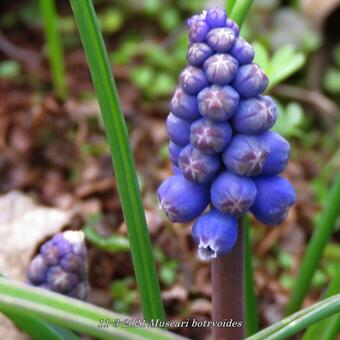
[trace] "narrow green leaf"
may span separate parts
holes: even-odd
[[[327,201],[319,220],[316,226],[312,237],[308,245],[301,265],[299,274],[294,287],[292,291],[292,295],[288,304],[286,312],[287,315],[291,314],[299,309],[308,291],[314,274],[328,240],[331,236],[336,220],[340,213],[340,173],[338,173],[336,177],[335,182],[329,194]]]
[[[101,339],[124,339],[139,340],[143,339],[150,340],[168,340],[185,339],[170,332],[146,326],[144,327],[127,327],[128,322],[134,322],[134,320],[124,315],[111,312],[102,308],[43,289],[27,285],[11,280],[0,278],[0,311],[7,313],[17,313],[18,309],[22,313],[28,314],[33,317],[38,318],[75,331]]]
[[[108,237],[103,237],[98,234],[91,226],[86,226],[83,230],[87,240],[89,241],[97,247],[106,251],[115,252],[124,251],[128,251],[130,248],[128,239],[125,237],[120,235],[116,235]]]
[[[15,325],[28,335],[35,340],[79,340],[80,338],[71,332],[67,330],[41,320],[35,317],[30,316],[27,312],[20,312],[20,310],[14,310],[10,309],[6,313],[6,308],[0,308],[0,309],[4,315],[15,323]]]
[[[237,0],[232,9],[230,17],[231,17],[231,19],[235,21],[239,26],[241,29],[242,24],[249,9],[253,1],[254,0]]]
[[[249,220],[249,216],[246,215],[243,220],[244,235],[245,249],[245,258],[244,256],[245,264],[244,263],[245,271],[245,321],[246,335],[249,336],[255,333],[259,330],[259,324],[257,308],[256,295],[254,290],[255,286],[253,277],[252,258],[252,254],[250,238],[249,231],[250,227]]]
[[[8,318],[19,328],[35,340],[43,340],[47,339],[52,340],[77,340],[80,338],[68,330],[59,327],[48,323],[32,316],[19,310],[12,311],[6,312],[4,308],[2,311],[4,315]],[[4,275],[0,274],[0,278],[4,278]]]
[[[165,318],[155,264],[153,259],[151,243],[148,233],[141,196],[138,185],[135,167],[129,143],[127,130],[123,114],[121,110],[118,96],[102,35],[99,28],[92,0],[70,0],[79,31],[86,54],[94,85],[98,98],[107,137],[111,152],[118,188],[128,232],[137,284],[139,289],[144,316],[146,320]]]
[[[226,7],[227,15],[230,15],[232,11],[234,5],[236,1],[237,0],[227,0],[226,3]]]
[[[67,96],[67,90],[65,70],[64,61],[64,56],[63,49],[59,33],[58,33],[56,8],[54,0],[40,0],[40,5],[43,19],[44,23],[44,28],[47,47],[48,58],[52,74],[54,88],[58,96],[63,99]]]
[[[320,302],[315,304],[310,307],[303,309],[296,313],[269,327],[257,333],[252,336],[247,338],[247,340],[277,340],[286,339],[292,336],[302,330],[306,328],[314,323],[324,319],[330,316],[340,312],[340,294],[339,294]]]
[[[340,315],[335,315],[330,318],[321,321],[308,328],[308,329],[303,337],[303,340],[316,340],[314,339],[330,340],[334,339],[338,331],[340,324]],[[336,274],[332,280],[329,286],[325,295],[325,298],[335,295],[340,293],[340,270],[338,270]]]

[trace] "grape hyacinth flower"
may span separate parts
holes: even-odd
[[[238,228],[236,219],[230,215],[222,213],[215,209],[213,209],[199,217],[193,226],[192,233],[193,238],[198,247],[199,257],[203,260],[214,258],[225,254],[231,250],[236,244],[238,233]]]
[[[209,203],[209,186],[191,182],[191,181],[186,180],[181,174],[170,177],[162,183],[158,190],[158,197],[160,206],[166,213],[170,221],[182,223],[191,221],[202,213]]]
[[[220,211],[229,214],[239,217],[246,213],[253,204],[257,193],[256,187],[252,179],[246,176],[238,176],[226,171],[220,174],[212,183],[211,188],[211,204]]]
[[[250,211],[261,223],[274,225],[282,223],[295,200],[295,192],[289,181],[277,175],[286,168],[290,154],[290,147],[288,142],[276,132],[270,131],[277,118],[276,105],[272,98],[264,94],[269,82],[267,77],[258,65],[253,62],[255,54],[253,47],[239,35],[239,27],[222,8],[212,8],[188,19],[189,43],[187,54],[187,65],[180,75],[179,84],[174,93],[170,103],[170,113],[167,119],[167,129],[170,141],[169,148],[169,156],[173,166],[174,175],[163,182],[158,189],[159,203],[171,221],[182,223],[193,222],[192,235],[198,246],[200,258],[207,259],[221,256],[232,250],[237,240],[237,220]],[[204,213],[209,204],[211,209]]]
[[[167,119],[166,123],[167,127],[167,130],[170,140],[174,143],[180,146],[184,146],[190,143],[190,134],[191,124],[190,122],[183,119],[181,119],[177,117],[170,112]]]
[[[190,144],[182,150],[179,156],[178,163],[179,167],[183,174],[185,178],[191,181],[201,183],[207,183],[213,179],[220,168],[221,164],[220,157],[216,154],[210,154],[204,153]]]
[[[237,111],[233,116],[231,120],[231,123],[235,131],[242,134],[260,134],[268,130],[273,126],[275,122],[277,117],[277,113],[276,106],[274,102],[270,97],[266,96],[259,96],[240,101]]]
[[[257,195],[254,204],[251,208],[251,211],[258,220],[267,225],[277,225],[282,223],[287,216],[289,208],[294,204],[296,197],[295,190],[288,180],[279,176],[261,176],[253,179],[257,189]]]
[[[232,116],[236,109],[238,105],[239,101],[239,96],[237,92],[230,86],[222,86],[213,85],[206,88],[199,92],[198,97],[198,105],[199,111],[201,115],[215,121],[220,122],[226,121]]]
[[[44,243],[41,247],[38,255],[34,257],[29,266],[27,275],[29,283],[35,286],[43,288],[78,299],[85,300],[89,291],[89,287],[87,275],[87,254],[83,232],[79,231],[68,231],[56,234],[52,239]]]
[[[210,154],[218,153],[224,150],[230,141],[232,136],[232,129],[228,123],[221,123],[215,122],[205,118],[202,118],[192,123],[191,128],[190,141],[192,145],[193,145],[201,151],[205,153]]]
[[[228,170],[238,175],[254,176],[259,175],[262,171],[263,166],[268,156],[269,152],[267,145],[262,140],[261,136],[235,135],[232,140],[223,154],[223,159],[224,163]]]

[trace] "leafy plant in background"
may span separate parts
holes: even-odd
[[[136,173],[129,147],[123,116],[119,107],[119,101],[111,75],[107,56],[91,0],[71,0],[78,27],[86,50],[90,68],[100,105],[114,163],[122,204],[129,233],[130,246],[145,319],[164,317],[159,288],[139,192]],[[26,286],[1,277],[0,282],[0,310],[13,320],[29,334],[39,339],[38,333],[49,339],[77,339],[77,335],[51,325],[57,325],[82,333],[105,339],[119,338],[172,339],[181,338],[169,332],[148,328],[122,327],[98,327],[99,320],[123,320],[129,318],[43,289]],[[334,295],[308,308],[301,310],[276,324],[252,336],[251,339],[279,339],[291,336],[318,321],[340,312],[340,295]],[[339,177],[335,184],[317,228],[304,261],[309,275],[300,275],[307,284],[313,274],[339,213]],[[256,313],[256,306],[254,302],[254,294],[250,283],[252,279],[250,243],[247,241],[246,254],[246,268],[247,288],[246,301],[248,322],[253,322],[252,315]],[[287,49],[282,55],[286,55],[290,63],[283,68],[285,72],[274,75],[274,85],[295,71],[301,63],[292,51]],[[232,16],[242,22],[252,1],[237,0],[227,3]],[[330,337],[336,330],[338,314],[326,322],[314,326]],[[88,239],[98,245],[108,247],[89,224],[87,231]],[[295,309],[300,304],[308,289],[298,289],[292,301]],[[326,296],[338,293],[338,270]],[[115,282],[112,287],[114,295],[125,294],[121,292],[122,282]],[[156,252],[156,257],[161,265],[165,265],[169,260]],[[289,265],[289,260],[283,258],[281,262],[283,266]],[[289,128],[287,134],[295,135],[294,128]],[[124,303],[127,307],[131,301],[129,297]],[[297,283],[298,288],[303,284],[300,278]],[[128,292],[127,296],[133,297],[134,292]],[[252,328],[252,333],[256,328],[256,321]],[[169,267],[175,268],[175,264]],[[297,127],[295,123],[291,126]]]

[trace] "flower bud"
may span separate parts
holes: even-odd
[[[202,69],[189,65],[181,72],[179,80],[182,88],[186,93],[193,95],[195,95],[201,90],[209,84],[205,75]]]
[[[187,59],[189,63],[193,66],[200,66],[204,63],[207,58],[213,54],[213,52],[209,46],[207,44],[203,43],[193,43],[189,48],[187,54]]]
[[[269,150],[269,154],[263,166],[262,173],[264,175],[276,175],[282,172],[286,168],[290,155],[290,145],[282,136],[277,133],[273,131],[268,131],[261,136],[261,137],[266,146]]]
[[[166,123],[167,127],[167,130],[170,140],[174,143],[180,146],[184,146],[190,143],[190,132],[191,122],[179,118],[174,115],[170,112],[167,119]]]
[[[256,96],[260,94],[265,90],[268,85],[268,79],[261,69],[257,64],[247,64],[249,65],[244,65],[240,67],[232,83],[232,84],[241,97],[251,97]],[[211,56],[206,62],[211,58]]]
[[[220,8],[211,8],[207,11],[206,16],[206,21],[210,28],[223,27],[225,24],[227,16],[225,10]]]
[[[237,241],[238,233],[238,228],[236,219],[230,215],[224,214],[215,209],[213,209],[198,218],[194,224],[192,230],[192,235],[195,242],[198,246],[198,255],[203,260],[207,260],[221,256],[233,249]]]
[[[194,15],[187,21],[188,27],[189,38],[190,42],[201,42],[205,40],[206,35],[209,30],[209,26],[206,22],[206,11],[202,11],[202,13],[197,15]]]
[[[165,212],[170,220],[171,221],[181,223],[190,222],[202,213],[209,203],[209,186],[191,182],[187,180],[181,175],[175,175],[166,179],[160,186],[158,190],[158,197],[160,206]]]
[[[183,147],[176,144],[171,141],[169,143],[169,157],[172,162],[174,165],[178,165],[178,161],[179,155],[183,148]]]
[[[31,261],[27,274],[29,282],[33,285],[48,289],[69,296],[84,300],[88,293],[89,287],[87,277],[87,265],[86,250],[84,240],[84,233],[77,231],[67,231],[56,235],[50,240],[43,244],[40,249],[40,253]]]
[[[229,18],[227,18],[225,23],[225,27],[232,29],[235,33],[235,36],[238,37],[239,35],[239,26],[235,23],[237,22],[235,22]]]
[[[215,54],[207,59],[204,63],[203,66],[205,73],[207,79],[211,82],[218,85],[226,85],[230,83],[237,73],[238,69],[238,64],[237,60],[228,54]]]
[[[218,122],[222,122],[228,120],[232,116],[236,109],[238,105],[239,101],[239,96],[237,92],[230,86],[223,86],[214,85],[207,87],[198,93],[198,103],[199,111],[201,115],[210,119]]]
[[[237,38],[230,53],[239,63],[239,65],[242,65],[251,63],[255,55],[255,52],[252,46],[242,38]]]
[[[285,219],[288,213],[289,208],[294,204],[296,197],[294,188],[288,180],[279,176],[261,176],[253,178],[253,179],[257,189],[257,193],[255,201],[250,210],[259,221],[268,225],[277,225],[282,223]]]
[[[277,116],[277,112],[275,102],[268,96],[260,96],[246,99],[240,101],[239,105],[235,113],[232,118],[231,122],[232,126],[236,132],[243,134],[259,134],[264,132],[271,128],[274,124],[276,120]]]
[[[216,52],[221,53],[229,52],[232,48],[234,44],[236,38],[235,33],[232,29],[231,29],[223,27],[219,28],[215,28],[210,30],[207,35],[206,40],[208,44],[211,48],[213,50]]]
[[[264,164],[268,156],[269,151],[265,145],[259,137],[255,136],[239,135],[235,135],[227,147],[223,154],[223,159],[224,163],[228,170],[237,175],[255,176],[260,174],[262,170]]]
[[[224,213],[230,214],[238,218],[242,216],[253,205],[257,191],[254,182],[248,177],[235,175],[226,171],[220,174],[213,182],[211,186],[211,201],[215,208]]]
[[[170,109],[173,114],[179,118],[187,120],[197,120],[200,116],[198,109],[198,105],[196,96],[190,95],[183,91],[179,86],[174,93],[170,105]]]
[[[221,164],[220,156],[216,154],[206,154],[201,151],[190,144],[182,150],[179,156],[178,163],[184,177],[189,180],[200,183],[206,183],[212,180],[217,173],[220,168]]]
[[[227,122],[221,123],[214,122],[206,118],[202,118],[192,123],[191,128],[190,140],[191,144],[201,151],[205,153],[218,153],[225,149],[231,139],[232,135],[232,130],[230,126]]]

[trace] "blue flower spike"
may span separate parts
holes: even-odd
[[[89,287],[87,273],[87,254],[83,232],[79,231],[64,231],[66,232],[56,234],[52,239],[46,242],[41,246],[39,254],[34,257],[29,266],[27,275],[29,283],[35,286],[41,287],[61,294],[76,298],[81,300],[85,300],[89,291]]]
[[[264,94],[269,81],[260,66],[254,63],[255,52],[252,46],[239,35],[239,27],[222,8],[211,8],[188,19],[189,45],[187,55],[187,65],[179,76],[179,84],[170,103],[170,113],[167,119],[167,129],[170,141],[169,148],[169,156],[172,162],[174,175],[163,182],[158,189],[159,204],[172,222],[184,223],[193,222],[192,235],[197,245],[200,258],[206,260],[225,255],[232,250],[236,243],[238,231],[237,220],[250,211],[260,222],[270,225],[276,225],[284,222],[290,208],[294,204],[296,197],[294,189],[288,180],[278,175],[286,169],[290,155],[290,145],[281,135],[270,130],[274,125],[278,115],[276,105],[272,98]],[[210,211],[205,211],[210,204]],[[51,255],[50,262],[55,259]]]

